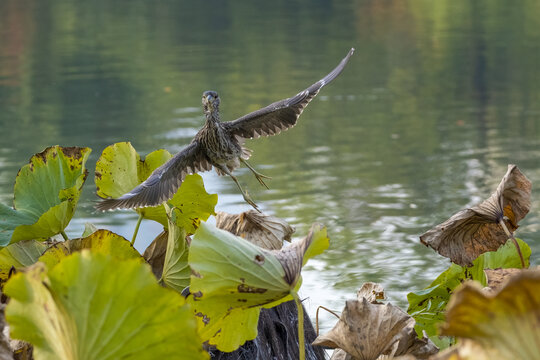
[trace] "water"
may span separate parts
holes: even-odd
[[[306,266],[302,294],[308,301],[311,316],[320,304],[340,311],[345,299],[354,297],[356,290],[366,281],[382,282],[391,301],[406,308],[406,292],[427,286],[450,263],[419,243],[418,236],[462,208],[480,202],[494,190],[510,163],[516,163],[533,182],[533,207],[517,234],[533,246],[533,263],[538,264],[540,219],[537,211],[540,170],[540,2],[475,1],[275,1],[145,2],[3,0],[0,4],[0,201],[11,203],[15,174],[31,155],[52,144],[90,146],[93,150],[88,166],[92,171],[101,151],[111,143],[129,140],[142,155],[162,147],[174,152],[186,145],[204,122],[199,99],[203,90],[216,90],[221,94],[223,119],[229,120],[293,94],[327,74],[353,46],[357,50],[345,71],[308,106],[296,127],[280,136],[247,143],[254,151],[252,165],[272,178],[269,191],[259,186],[250,173],[242,169],[237,174],[264,211],[286,219],[297,228],[297,237],[304,237],[313,221],[327,225],[331,240],[331,248]],[[132,212],[93,213],[95,186],[89,177],[76,215],[66,231],[70,237],[80,236],[86,221],[130,237],[137,218]],[[203,176],[209,192],[220,194],[217,210],[232,212],[248,210],[232,180],[209,173]],[[137,246],[141,251],[160,230],[159,224],[143,222]],[[330,327],[334,320],[324,315],[323,328]]]

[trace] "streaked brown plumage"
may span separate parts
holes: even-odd
[[[180,186],[186,175],[211,170],[213,166],[219,175],[229,175],[236,183],[243,195],[245,200],[257,210],[256,205],[241,187],[236,177],[231,172],[243,163],[251,170],[262,185],[266,186],[263,180],[265,176],[255,171],[246,161],[250,156],[250,151],[242,146],[246,139],[275,135],[294,126],[299,116],[307,105],[318,93],[322,87],[336,78],[343,70],[354,50],[352,48],[347,55],[333,71],[317,82],[294,96],[271,104],[263,108],[243,116],[236,120],[228,122],[220,122],[219,109],[220,100],[217,93],[213,91],[207,91],[203,93],[202,102],[206,121],[203,127],[196,135],[189,145],[156,170],[142,183],[129,192],[116,199],[104,199],[95,206],[99,210],[110,210],[118,208],[136,208],[150,206],[156,206],[172,198]]]

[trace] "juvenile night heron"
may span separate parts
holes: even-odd
[[[203,109],[206,119],[204,126],[195,136],[191,143],[167,162],[158,168],[142,183],[129,192],[116,199],[111,198],[103,200],[96,205],[97,210],[110,210],[118,208],[135,208],[159,205],[173,197],[187,174],[211,170],[213,166],[219,175],[229,175],[234,181],[240,190],[246,202],[258,210],[259,209],[231,172],[243,163],[251,170],[261,185],[267,187],[263,179],[267,177],[259,173],[245,161],[251,156],[251,151],[243,146],[245,140],[266,136],[275,135],[294,126],[305,107],[317,95],[321,88],[333,80],[341,73],[354,51],[352,48],[345,58],[340,62],[338,66],[322,79],[292,97],[271,104],[263,108],[243,116],[233,121],[221,122],[219,112],[220,99],[217,93],[213,91],[204,91],[202,98]]]

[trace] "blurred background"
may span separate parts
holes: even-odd
[[[289,0],[259,1],[151,1],[1,0],[0,9],[0,201],[11,205],[16,174],[32,155],[51,145],[92,147],[93,151],[88,166],[90,173],[76,214],[66,231],[70,237],[80,236],[87,221],[130,238],[137,218],[134,212],[95,213],[94,165],[103,149],[114,142],[130,141],[142,156],[161,147],[175,153],[188,143],[202,125],[201,92],[212,89],[221,93],[223,120],[231,120],[280,99],[294,95],[329,72],[353,46],[357,49],[344,73],[322,91],[306,109],[295,128],[276,137],[251,141],[246,145],[255,151],[251,163],[261,172],[272,177],[269,190],[262,188],[248,170],[236,172],[262,210],[288,220],[297,230],[296,237],[304,237],[313,221],[328,225],[331,247],[306,266],[301,294],[312,317],[318,304],[340,311],[345,299],[355,297],[356,290],[366,281],[382,282],[391,302],[406,308],[406,292],[424,288],[450,263],[420,243],[418,236],[462,208],[478,203],[495,190],[509,163],[515,163],[533,182],[533,208],[516,233],[533,247],[532,263],[540,264],[540,218],[538,214],[540,173],[540,1],[511,2],[502,0],[468,1],[443,0],[359,1]],[[212,173],[204,174],[207,191],[219,194],[219,211],[238,212],[249,210],[232,180]],[[144,221],[136,245],[141,252],[160,231],[160,224]],[[335,319],[324,315],[323,328],[331,327]]]

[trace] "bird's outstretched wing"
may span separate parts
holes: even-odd
[[[142,183],[129,192],[116,199],[106,199],[101,201],[96,205],[96,209],[102,211],[120,208],[137,208],[151,206],[156,206],[173,197],[180,186],[186,175],[199,172],[212,170],[212,165],[200,145],[197,141],[193,141],[185,148],[156,170]]]
[[[344,59],[340,62],[338,66],[322,79],[307,88],[296,95],[290,98],[275,102],[263,108],[243,116],[233,121],[224,123],[231,134],[243,139],[257,138],[261,136],[267,136],[279,134],[283,130],[293,127],[296,123],[298,118],[308,104],[318,93],[321,88],[336,78],[342,71],[348,62],[355,49],[353,47]]]

